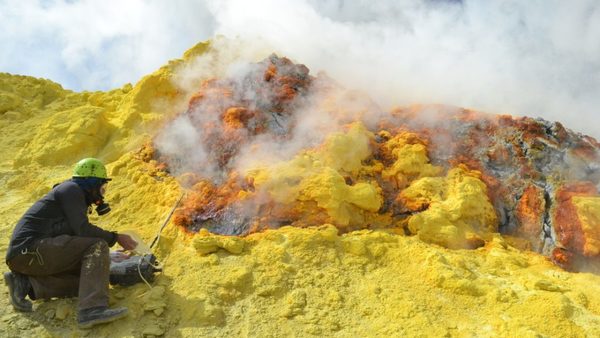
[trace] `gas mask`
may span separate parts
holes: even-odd
[[[100,198],[96,203],[95,201],[96,207],[96,211],[99,216],[100,216],[104,215],[111,211],[111,209],[108,203],[104,202],[104,196],[106,192],[107,183],[105,183],[100,186],[98,193],[99,191]]]
[[[99,216],[105,215],[111,211],[111,209],[108,203],[105,202],[101,199],[95,203],[96,205],[96,211]]]
[[[99,187],[99,188],[92,190],[92,198],[96,201],[92,203],[96,205],[96,211],[99,216],[103,216],[111,211],[111,209],[108,203],[104,202],[104,195],[106,191],[106,182]],[[89,212],[91,215],[91,208],[90,206]]]

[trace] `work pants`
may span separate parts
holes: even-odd
[[[108,246],[105,240],[98,238],[61,235],[60,236],[39,240],[27,250],[21,253],[7,262],[10,270],[28,276],[35,299],[49,299],[53,297],[63,298],[79,296],[79,310],[102,306],[108,306],[108,294],[110,259]]]

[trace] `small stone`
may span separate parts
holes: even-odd
[[[197,236],[193,239],[192,244],[193,246],[200,255],[207,255],[211,253],[216,252],[219,248],[217,241],[215,237],[203,237]]]
[[[219,246],[231,253],[234,254],[238,254],[242,253],[245,246],[245,242],[240,238],[236,237],[221,237],[220,240]]]
[[[57,306],[55,314],[55,318],[60,320],[64,320],[65,319],[70,315],[71,311],[71,306],[68,304],[62,303]]]
[[[55,317],[56,311],[54,309],[50,309],[46,311],[45,312],[44,314],[46,318],[51,319]]]
[[[18,317],[18,314],[14,313],[9,314],[5,315],[1,318],[2,323],[3,322],[9,322]]]
[[[164,308],[166,305],[167,304],[163,301],[157,300],[152,300],[144,303],[144,305],[143,309],[146,311],[153,311],[157,309],[164,309]]]
[[[164,333],[164,329],[157,324],[151,324],[146,326],[142,332],[143,337],[162,336]]]
[[[17,321],[16,320],[16,325],[20,330],[24,330],[30,328],[31,326],[31,322],[28,320],[24,318],[22,318]]]
[[[553,292],[559,292],[563,290],[560,287],[555,285],[549,281],[545,280],[538,280],[535,284],[534,286],[536,289],[548,291]]]
[[[21,114],[17,111],[8,111],[4,113],[4,117],[9,120],[17,120],[20,118]]]

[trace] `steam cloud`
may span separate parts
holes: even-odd
[[[241,1],[232,1],[212,7],[217,23],[217,32],[227,35],[240,35],[247,39],[264,38],[284,54],[306,64],[313,71],[323,70],[348,87],[364,89],[386,108],[391,104],[436,103],[457,105],[495,113],[535,116],[563,122],[566,126],[599,137],[600,129],[587,121],[595,121],[600,103],[600,43],[600,4],[590,1],[565,2],[473,1],[400,1],[332,1],[266,2],[264,7]]]
[[[600,5],[595,1],[421,1],[310,0],[288,1],[207,1],[203,2],[115,1],[41,1],[0,3],[0,34],[4,47],[0,53],[0,70],[15,73],[47,77],[76,89],[104,89],[135,81],[164,63],[167,59],[177,57],[189,46],[218,34],[271,46],[271,50],[308,66],[314,74],[323,70],[346,87],[365,90],[386,110],[392,105],[416,103],[440,103],[466,107],[489,112],[543,117],[598,138],[600,131],[594,122],[600,105]]]

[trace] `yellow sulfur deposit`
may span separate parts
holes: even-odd
[[[352,123],[347,133],[332,133],[326,140],[322,150],[319,155],[324,164],[335,170],[342,170],[349,173],[357,173],[362,167],[362,161],[372,154],[369,148],[369,142],[374,136],[360,123]]]
[[[347,133],[338,132],[330,135],[322,148],[316,151],[306,151],[288,162],[279,163],[269,168],[260,168],[249,170],[247,176],[252,177],[256,187],[259,191],[266,192],[278,202],[283,203],[292,203],[296,201],[315,202],[318,207],[325,209],[330,217],[330,221],[343,226],[356,225],[382,218],[376,214],[382,203],[382,199],[377,182],[358,182],[353,185],[348,185],[345,181],[343,176],[344,172],[358,172],[362,167],[361,162],[371,154],[369,147],[369,139],[373,136],[359,123],[353,123]]]
[[[430,164],[427,154],[427,148],[418,138],[415,134],[402,132],[397,135],[385,143],[384,148],[395,160],[392,166],[382,172],[383,177],[391,178],[395,179],[399,188],[403,187],[411,180],[415,178],[439,175],[443,169]]]
[[[486,196],[486,190],[477,173],[460,165],[445,174],[427,162],[425,145],[415,142],[399,142],[388,149],[397,163],[387,177],[405,181],[401,197],[416,207],[429,204],[428,211],[411,216],[408,226],[420,235],[403,237],[392,232],[363,230],[341,234],[329,223],[316,228],[285,227],[239,238],[213,235],[204,231],[192,236],[169,224],[163,231],[155,251],[165,270],[150,287],[143,284],[111,289],[111,305],[128,307],[131,313],[125,319],[89,330],[78,330],[76,323],[76,298],[37,302],[31,315],[18,314],[10,307],[5,286],[0,286],[0,337],[290,337],[600,337],[600,275],[564,272],[540,255],[516,250],[495,232],[496,220]],[[72,93],[47,80],[0,73],[0,238],[0,251],[5,252],[13,226],[24,211],[56,183],[69,177],[72,165],[81,157],[96,156],[107,162],[111,180],[107,195],[113,211],[103,218],[92,215],[93,222],[112,231],[135,230],[149,244],[182,192],[176,180],[143,161],[137,150],[187,97],[170,82],[180,66],[206,49],[206,44],[199,44],[181,60],[176,60],[135,84],[104,93]],[[251,172],[257,186],[284,202],[291,196],[324,207],[333,221],[343,222],[375,213],[381,205],[379,186],[367,180],[346,184],[343,175],[360,170],[360,161],[369,155],[368,143],[372,136],[357,124],[345,132],[333,135],[322,149],[305,152],[290,161]],[[437,242],[436,232],[448,234],[443,244],[462,247],[461,241],[487,236],[485,245],[473,250],[453,250],[423,241]],[[575,201],[589,219],[596,217],[596,200]],[[347,149],[356,149],[355,157]]]
[[[479,172],[471,171],[463,165],[449,171],[445,178],[437,177],[427,177],[416,180],[407,188],[400,193],[401,198],[409,205],[428,206],[427,210],[410,217],[408,221],[409,230],[423,240],[452,248],[467,248],[480,246],[483,242],[483,237],[489,237],[490,233],[497,231],[497,221],[495,212],[487,196],[487,189],[485,185],[479,178]]]

